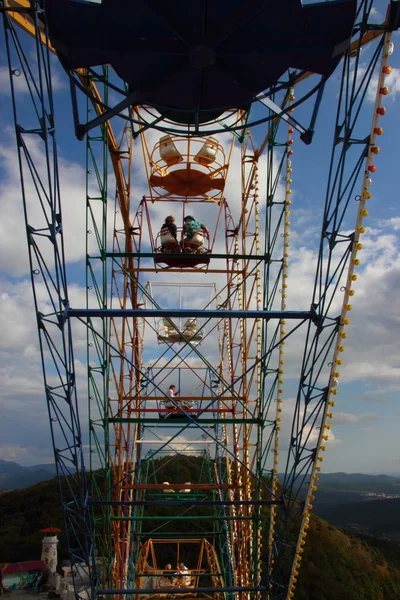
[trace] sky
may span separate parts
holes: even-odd
[[[400,472],[400,449],[398,443],[400,416],[399,392],[400,388],[400,254],[400,218],[398,184],[398,141],[400,129],[400,36],[396,33],[393,38],[396,48],[389,62],[393,70],[386,82],[391,91],[385,99],[387,113],[381,122],[384,132],[379,141],[381,150],[375,161],[377,171],[373,177],[361,259],[346,346],[330,441],[324,464],[324,472],[344,471],[348,472],[385,473]],[[1,52],[0,57],[0,208],[2,217],[0,221],[0,458],[28,465],[53,461],[38,350],[37,334],[28,269],[27,249],[11,110],[7,69]],[[339,73],[337,69],[328,84],[316,127],[315,139],[310,146],[304,146],[295,133],[291,217],[291,248],[288,308],[307,310],[311,300],[335,110],[338,95]],[[71,306],[85,306],[84,272],[85,236],[85,145],[74,138],[68,80],[54,58],[53,73],[64,228]],[[294,406],[301,342],[295,338],[287,353],[287,382],[285,389],[284,418],[289,419]],[[76,369],[79,380],[81,418],[84,423],[87,417],[85,397],[86,363],[86,344],[84,328],[74,325]],[[234,217],[238,215],[239,151],[236,145],[225,193]],[[135,197],[140,198],[146,191],[142,155],[137,142],[133,176]],[[206,287],[185,294],[186,303],[201,303],[210,290]],[[29,106],[29,100],[21,78],[15,78],[20,107]],[[151,210],[154,230],[161,225],[164,212],[155,205]],[[372,88],[363,107],[367,120],[372,117],[374,95]],[[379,23],[385,12],[385,2],[374,2],[373,18]],[[203,207],[197,210],[196,217],[209,224],[215,217]],[[42,157],[40,146],[32,142],[31,150],[40,166]],[[363,49],[361,64],[367,65],[372,48]],[[265,165],[260,161],[260,190],[265,184]],[[148,138],[150,148],[158,140],[159,134],[150,131]],[[147,358],[151,357],[155,347],[154,338],[144,352]],[[354,209],[343,229],[351,230]],[[261,141],[261,130],[253,133],[256,142]],[[33,52],[31,42],[26,40],[26,52]],[[222,140],[226,148],[229,141],[226,135]],[[192,276],[184,282],[196,282]],[[0,48],[5,43],[1,33]],[[265,187],[260,199],[265,201]],[[302,108],[295,115],[301,118]]]

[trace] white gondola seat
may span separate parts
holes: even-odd
[[[159,342],[168,342],[172,343],[177,341],[180,339],[179,332],[175,328],[169,321],[165,316],[160,322],[158,332],[158,338]]]
[[[160,138],[160,146],[159,150],[161,159],[169,166],[171,166],[183,162],[183,158],[181,154],[174,143],[170,135],[167,135]]]
[[[218,147],[218,143],[215,139],[210,137],[205,142],[202,146],[199,151],[194,158],[194,161],[198,163],[198,164],[202,164],[207,166],[211,164],[215,161]]]
[[[204,250],[204,243],[205,233],[203,229],[197,229],[193,236],[188,240],[184,240],[183,251],[184,252],[202,253]]]
[[[159,321],[157,333],[158,343],[184,343],[186,340],[193,344],[199,343],[203,338],[203,331],[198,331],[197,320],[196,318],[190,318],[186,321],[181,329],[175,328],[165,316],[164,318]]]
[[[197,318],[189,318],[185,323],[182,330],[182,333],[185,339],[186,340],[192,342],[200,342],[203,338],[203,331],[198,331],[197,324]]]
[[[167,227],[165,227],[160,230],[160,238],[161,248],[164,249],[171,249],[178,246],[178,243],[176,238],[175,238]]]
[[[175,492],[173,489],[169,488],[170,484],[169,482],[163,482],[163,485],[167,487],[164,487],[163,492],[168,494],[172,493],[176,493]]]

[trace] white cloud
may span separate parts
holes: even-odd
[[[392,217],[392,218],[384,220],[380,222],[380,226],[387,227],[394,230],[395,231],[400,231],[400,217]]]
[[[7,66],[0,66],[0,94],[5,96],[10,97],[10,85],[9,70]],[[27,94],[29,91],[26,81],[23,75],[18,76],[16,72],[13,76],[13,83],[16,94]]]
[[[36,446],[32,446],[24,447],[20,445],[6,444],[0,444],[0,455],[3,460],[16,462],[24,466],[24,465],[29,466],[35,464],[50,464],[54,463],[54,455],[51,448],[45,448],[41,449]]]
[[[375,413],[362,413],[356,414],[341,412],[336,412],[334,416],[334,423],[338,425],[353,423],[367,422],[372,421],[376,421],[380,417]]]
[[[388,96],[382,96],[382,104],[388,101],[388,100],[394,102],[397,96],[400,92],[400,68],[392,67],[391,73],[385,76],[384,85],[389,88],[389,92]],[[367,91],[367,99],[371,102],[375,102],[376,95],[378,83],[378,75],[376,72],[372,77],[369,85]]]
[[[13,141],[7,144],[3,142],[0,146],[0,157],[3,175],[0,181],[0,208],[2,216],[0,224],[0,268],[4,272],[14,276],[25,275],[28,271],[28,253],[26,243],[22,196],[21,192],[19,171],[15,153],[15,147]],[[62,197],[64,236],[67,262],[75,262],[85,256],[85,212],[86,208],[85,175],[84,169],[75,163],[59,158],[59,169]],[[39,203],[34,186],[26,173],[26,196],[29,224],[37,230],[46,225]],[[41,177],[46,181],[46,163],[42,148],[39,142],[30,140],[29,149]],[[53,248],[50,242],[45,239],[41,245],[45,260],[51,265],[53,261]]]
[[[26,78],[23,73],[22,69],[15,67],[14,66],[12,74],[12,80],[17,101],[21,101],[30,91]],[[52,93],[65,90],[68,86],[68,79],[66,74],[61,71],[60,67],[56,64],[54,58],[52,69]],[[8,66],[0,66],[0,94],[9,98],[11,94],[10,78]],[[30,67],[34,70],[36,69],[36,64],[31,63]]]
[[[374,7],[372,7],[370,13],[370,21],[377,22],[379,23],[383,21],[383,17],[380,11],[379,11]]]
[[[303,439],[306,439],[309,434],[307,445],[308,447],[312,447],[313,445],[317,444],[319,438],[320,432],[318,428],[314,428],[311,432],[311,426],[306,425],[304,429]],[[329,439],[323,441],[323,445],[334,446],[342,444],[342,440],[338,439],[333,432],[332,429],[324,431],[324,435]]]

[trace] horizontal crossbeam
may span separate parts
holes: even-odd
[[[241,587],[237,586],[233,587],[216,587],[204,587],[190,588],[190,593],[205,593],[209,592],[214,594],[217,592],[267,592],[267,587],[263,586],[245,586]],[[132,588],[128,589],[106,589],[98,591],[98,595],[119,595],[119,594],[127,596],[133,594],[149,595],[150,594],[160,594],[160,588]],[[168,588],[168,594],[188,594],[188,587],[183,588]]]
[[[192,401],[207,401],[218,400],[225,401],[230,400],[242,400],[245,398],[242,396],[227,396],[223,395],[219,396],[206,396],[208,395],[200,396],[191,395],[184,398]],[[165,400],[165,396],[149,396],[142,394],[136,395],[138,396],[130,395],[131,396],[126,395],[121,398],[121,400],[125,401],[137,401],[141,402],[145,400],[150,401]],[[120,400],[119,398],[109,398],[109,402],[119,402]],[[195,370],[195,366],[191,369]]]
[[[188,410],[184,408],[183,409],[187,414],[208,413],[218,413],[216,414],[225,413],[232,413],[234,409],[230,408],[226,408],[218,409],[220,408],[200,409],[202,408],[196,409],[192,408]],[[137,413],[158,413],[160,412],[165,413],[168,409],[170,415],[176,414],[181,415],[181,413],[179,410],[175,410],[173,413],[171,409],[162,408],[164,409],[154,408],[144,408],[141,407],[137,408],[129,408],[130,412]],[[176,403],[180,401],[175,399]],[[157,398],[160,400],[161,402],[161,398]],[[192,398],[189,399],[192,400]]]
[[[269,500],[231,501],[227,500],[181,500],[171,499],[167,498],[168,506],[180,506],[190,504],[190,505],[213,506],[269,506],[283,503],[283,501],[277,500],[273,501]],[[162,500],[123,501],[95,501],[89,500],[87,505],[116,506],[165,506],[166,502],[166,497]]]
[[[222,424],[261,424],[261,419],[238,418],[208,419],[201,419],[186,417],[186,415],[182,415],[181,417],[170,417],[157,419],[151,418],[111,418],[106,422],[110,424],[117,423],[134,423],[149,424],[172,425],[170,424],[179,425],[188,425],[192,424],[196,425],[198,422],[200,425],[211,424],[209,425]],[[189,446],[190,442],[188,442]]]
[[[203,484],[185,483],[183,484],[171,483],[167,486],[161,483],[156,483],[154,484],[142,484],[130,485],[124,486],[124,489],[148,490],[171,489],[175,490],[186,489],[206,490],[215,489],[239,489],[243,487],[243,486],[231,484]]]
[[[134,252],[130,253],[122,252],[107,252],[103,255],[107,258],[155,258],[161,261],[164,257],[168,257],[168,259],[175,258],[188,258],[188,260],[194,260],[198,255],[194,254],[174,253],[146,252]],[[269,254],[256,255],[252,254],[243,254],[211,253],[206,256],[215,259],[227,259],[235,261],[238,260],[253,260],[275,262],[282,263],[282,259],[277,259],[271,260]]]
[[[220,309],[220,310],[180,309],[141,309],[131,308],[127,309],[74,309],[71,308],[67,310],[67,316],[72,317],[113,318],[136,317],[156,318],[165,317],[178,318],[182,317],[228,319],[241,318],[248,319],[276,319],[299,320],[315,320],[316,316],[313,311],[293,311],[271,310],[249,310],[245,311]]]
[[[145,516],[111,516],[111,520],[116,521],[130,521],[128,522],[136,521],[140,522],[145,521],[191,521],[191,522],[200,520],[203,521],[246,521],[255,520],[256,516],[226,516],[204,515],[186,516],[178,515],[174,516],[168,515],[149,515]]]

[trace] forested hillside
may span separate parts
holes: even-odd
[[[39,530],[52,526],[62,529],[63,533],[59,534],[61,558],[67,558],[64,525],[58,492],[58,483],[56,478],[42,482],[27,488],[9,491],[0,495],[0,562],[11,562],[40,559],[41,551],[41,541],[43,537]]]
[[[311,520],[303,562],[295,595],[295,600],[398,600],[400,596],[400,546],[380,540],[367,540],[343,533],[314,515]],[[7,492],[0,496],[0,562],[9,562],[40,558],[42,535],[39,530],[46,527],[55,526],[64,529],[58,494],[57,481],[53,479],[24,489]],[[181,474],[184,481],[199,481],[207,477],[207,472],[199,473],[197,461],[195,459],[196,473],[190,473],[190,469]],[[67,557],[64,531],[60,536],[60,559]],[[172,507],[166,505],[162,510],[171,512]],[[267,560],[264,544],[263,562]],[[169,481],[173,481],[171,464],[171,477]]]
[[[386,542],[379,540],[379,544],[373,544],[354,536],[345,534],[319,518],[314,516],[311,520],[307,543],[305,547],[304,558],[295,595],[295,600],[398,600],[400,596],[400,546],[391,542]]]

